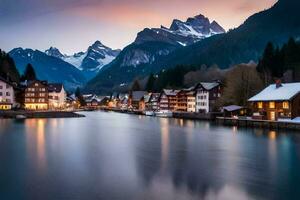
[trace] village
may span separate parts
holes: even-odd
[[[249,106],[245,107],[238,105],[231,105],[219,107],[218,100],[222,97],[223,91],[223,85],[220,81],[206,82],[201,82],[192,87],[178,90],[172,89],[164,89],[159,93],[155,93],[144,91],[131,91],[127,93],[114,93],[109,96],[100,96],[93,94],[77,94],[79,93],[68,94],[64,88],[63,84],[36,80],[23,82],[18,85],[0,77],[0,110],[4,113],[10,110],[21,110],[32,113],[49,111],[62,112],[90,111],[101,110],[161,117],[170,117],[194,119],[211,120],[217,119],[235,124],[239,121],[262,122],[275,122],[296,123],[300,122],[300,83],[290,83],[284,84],[278,79],[274,85],[273,83],[254,96],[247,100]]]

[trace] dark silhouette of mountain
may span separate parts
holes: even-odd
[[[43,52],[37,50],[17,48],[9,52],[9,54],[14,60],[16,64],[17,68],[21,74],[24,72],[25,68],[28,63],[32,64],[37,75],[37,78],[41,80],[46,80],[50,82],[56,82],[63,83],[65,87],[69,90],[74,90],[78,87],[82,87],[86,82],[86,78],[82,75],[81,71],[72,65],[56,57],[49,56]]]

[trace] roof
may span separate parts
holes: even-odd
[[[248,100],[248,101],[252,102],[261,101],[277,101],[290,100],[300,92],[300,83],[285,83],[287,84],[282,84],[282,86],[278,88],[276,88],[276,84],[273,84],[269,86],[259,93]]]
[[[151,98],[151,94],[147,94],[145,95],[144,96],[144,100],[145,102],[149,102]]]
[[[168,96],[176,96],[178,93],[179,92],[181,91],[179,90],[165,89],[162,91]]]
[[[223,107],[223,111],[224,110],[229,112],[236,111],[243,109],[243,107],[235,105],[231,105],[229,106]]]
[[[49,92],[53,92],[60,93],[61,92],[63,88],[63,84],[59,83],[52,83],[48,84],[48,90]]]
[[[201,82],[199,83],[204,89],[209,90],[210,90],[220,85],[220,82]]]
[[[152,93],[151,96],[150,100],[151,102],[155,102],[158,101],[160,94],[161,93]]]
[[[132,100],[135,101],[140,101],[144,96],[145,95],[148,93],[145,91],[133,91],[132,94]]]
[[[7,80],[1,76],[0,75],[0,80],[12,86],[14,86],[13,83]]]

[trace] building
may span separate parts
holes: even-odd
[[[276,81],[278,82],[269,86],[259,93],[253,97],[248,100],[251,106],[253,113],[252,119],[256,119],[271,120],[273,121],[283,119],[293,119],[300,116],[300,83],[291,83],[283,84],[282,85],[280,81]]]
[[[145,110],[145,106],[144,95],[148,94],[147,93],[146,91],[132,91],[129,98],[129,108],[134,109],[132,110],[137,110],[141,111]]]
[[[86,104],[86,106],[84,107],[91,109],[97,109],[99,106],[100,101],[96,95],[92,94],[86,94],[88,95],[83,95],[84,100]]]
[[[190,90],[192,91],[187,92],[187,112],[196,112],[196,91],[194,90]]]
[[[0,78],[0,110],[9,110],[16,106],[15,95],[14,87],[13,84],[1,77]]]
[[[230,106],[226,106],[221,109],[223,113],[223,116],[226,117],[233,118],[237,118],[241,116],[245,116],[246,112],[247,114],[247,109],[243,107],[236,105],[228,105]]]
[[[145,95],[144,95],[145,109],[146,110],[148,111],[151,110],[151,104],[150,99],[151,101],[151,95],[153,94],[150,93]]]
[[[63,84],[55,83],[50,83],[52,84],[48,84],[48,88],[49,104],[49,109],[55,109],[53,110],[60,109],[65,109],[66,107],[66,99],[67,95],[65,90]]]
[[[199,83],[196,87],[196,112],[201,113],[205,113],[212,112],[215,106],[216,101],[221,97],[221,94],[222,90],[220,82],[216,81],[217,82],[203,82]]]
[[[159,106],[160,110],[166,110],[175,111],[177,104],[177,95],[180,90],[174,90],[164,89],[161,93],[159,99]]]
[[[38,80],[30,82],[27,86],[26,85],[24,96],[25,94],[25,98],[24,105],[26,110],[48,110],[48,105],[49,101],[48,94],[48,87],[47,82],[43,81],[36,81]]]
[[[177,103],[175,109],[177,111],[182,112],[186,112],[187,110],[187,94],[188,90],[180,90],[177,94]]]
[[[150,97],[149,104],[149,109],[153,111],[158,111],[159,109],[159,101],[160,93],[152,93]]]

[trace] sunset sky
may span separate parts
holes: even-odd
[[[113,48],[122,48],[132,42],[135,38],[137,33],[146,27],[159,27],[160,25],[169,26],[174,18],[184,20],[188,17],[203,14],[212,20],[215,20],[227,30],[238,26],[249,16],[254,13],[271,7],[277,0],[0,0],[0,39],[0,48],[8,51],[16,47],[30,48],[44,50],[51,46],[58,47],[63,53],[72,54],[79,51],[84,51],[95,41],[100,39],[104,44]]]

